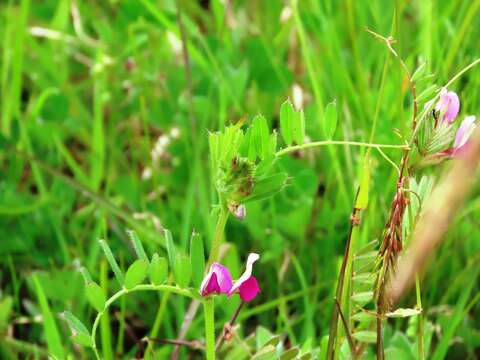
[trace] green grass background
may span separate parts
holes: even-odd
[[[161,226],[170,229],[180,251],[187,251],[192,228],[201,233],[207,248],[213,233],[212,205],[217,201],[208,169],[207,133],[261,112],[276,129],[280,104],[291,95],[294,84],[302,89],[308,138],[321,139],[321,123],[325,106],[335,98],[340,119],[334,139],[368,141],[376,118],[373,143],[400,143],[408,138],[412,105],[405,76],[385,46],[364,31],[365,27],[397,39],[395,47],[412,72],[423,60],[433,76],[418,87],[446,83],[455,73],[480,56],[480,1],[401,1],[307,0],[291,1],[172,1],[134,0],[70,1],[3,0],[0,4],[0,112],[2,140],[16,143],[0,150],[0,297],[1,358],[16,358],[20,353],[31,359],[57,343],[60,354],[89,358],[93,354],[73,349],[67,326],[56,315],[67,308],[89,324],[94,313],[85,300],[83,281],[75,266],[80,262],[106,290],[111,285],[97,239],[106,239],[124,267],[135,257],[124,229],[136,229],[148,252],[165,252]],[[255,271],[263,293],[242,314],[246,334],[260,324],[275,333],[287,333],[293,343],[302,345],[309,339],[319,346],[320,338],[327,334],[336,277],[347,233],[349,217],[355,193],[361,149],[349,147],[331,147],[283,158],[278,166],[291,176],[290,186],[270,200],[249,205],[246,221],[230,219],[225,236],[230,246],[225,259],[237,277],[247,252],[256,251],[263,256]],[[472,359],[480,355],[480,289],[477,266],[480,258],[478,185],[430,265],[422,283],[423,301],[428,320],[434,325],[433,350],[441,348],[437,358]],[[122,321],[139,338],[147,334],[156,316],[161,316],[159,337],[175,339],[189,303],[175,298],[163,298],[165,312],[157,312],[162,298],[150,293],[128,297],[102,324],[100,338],[104,358],[113,358],[115,353],[130,356],[137,350],[131,336],[122,332]],[[369,207],[363,217],[361,238],[364,243],[380,236],[395,186],[395,169],[375,153]],[[480,105],[480,69],[474,68],[453,85],[462,100],[461,116],[478,113]],[[191,68],[191,93],[185,70],[177,11],[180,5]],[[173,132],[181,135],[170,138],[163,155],[155,162],[151,154],[159,138]],[[204,335],[201,318],[194,320],[187,338],[199,339]],[[218,308],[218,326],[229,317],[236,304],[224,304]],[[390,323],[392,331],[407,329],[407,319]],[[386,153],[397,163],[402,153],[389,149]],[[413,296],[405,298],[404,306],[414,306]],[[2,311],[11,299],[12,311]],[[172,347],[160,349],[159,354],[167,354]]]

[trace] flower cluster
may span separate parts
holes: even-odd
[[[238,293],[242,300],[248,302],[254,299],[259,294],[260,290],[257,280],[252,274],[253,264],[261,257],[255,253],[251,253],[248,257],[245,271],[240,277],[239,279],[234,282],[227,267],[218,263],[213,263],[210,268],[208,273],[203,280],[200,289],[201,296],[208,296],[212,294],[224,294],[230,297],[233,293]]]

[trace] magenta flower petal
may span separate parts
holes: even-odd
[[[258,254],[254,253],[250,253],[247,259],[247,261],[246,268],[244,272],[236,282],[235,280],[235,282],[230,290],[229,295],[233,294],[234,292],[238,292],[242,284],[248,281],[252,276],[252,271],[253,265],[260,257]]]
[[[256,279],[254,276],[252,276],[249,278],[240,285],[239,290],[239,294],[242,300],[247,302],[251,301],[257,296],[260,291],[260,288]]]
[[[224,266],[218,263],[213,263],[210,268],[209,273],[205,277],[201,284],[200,291],[202,296],[207,296],[211,294],[229,294],[233,284],[231,275],[228,269]]]
[[[448,123],[452,123],[458,115],[460,107],[460,102],[457,94],[452,91],[448,91],[444,88],[440,93],[440,97],[435,107],[436,111],[440,112],[442,117],[442,121],[447,121]]]
[[[457,152],[466,145],[469,138],[475,129],[477,125],[475,124],[476,116],[467,116],[462,122],[458,129],[455,137],[454,146],[454,151]]]
[[[201,292],[202,296],[205,296],[213,293],[220,294],[221,291],[216,274],[217,273],[212,273],[211,276],[205,286],[202,290]]]

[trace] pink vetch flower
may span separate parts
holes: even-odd
[[[236,209],[234,213],[235,217],[240,220],[244,220],[247,214],[247,212],[246,208],[244,204],[240,204]]]
[[[200,290],[202,296],[207,296],[211,294],[228,294],[233,285],[232,278],[228,269],[224,266],[218,263],[213,263],[211,266],[209,271],[202,282]]]
[[[457,154],[465,149],[468,144],[468,141],[471,135],[474,131],[477,126],[476,122],[476,117],[472,115],[466,117],[462,122],[457,130],[454,142],[453,149],[453,155]]]
[[[460,106],[460,101],[457,94],[453,91],[449,91],[445,88],[443,88],[440,93],[440,97],[435,107],[435,111],[440,113],[442,123],[446,121],[450,124],[454,121],[457,116],[459,112]]]
[[[208,273],[203,280],[200,289],[201,296],[207,296],[213,294],[226,294],[229,298],[233,293],[238,293],[242,300],[248,302],[254,299],[259,294],[260,290],[257,280],[252,274],[253,264],[261,257],[255,253],[251,253],[248,257],[245,271],[238,280],[233,283],[229,270],[224,266],[218,263],[213,263]]]
[[[255,253],[250,253],[247,259],[246,270],[241,276],[234,284],[230,290],[229,295],[231,295],[236,292],[238,292],[242,300],[248,302],[254,299],[258,294],[260,290],[258,283],[256,279],[252,274],[253,264],[258,260],[260,256]]]

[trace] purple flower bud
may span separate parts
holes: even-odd
[[[476,116],[467,116],[462,122],[459,127],[456,134],[453,148],[455,154],[463,150],[468,141],[469,138],[475,129],[477,125],[475,124]]]
[[[244,204],[240,204],[235,210],[234,214],[236,218],[240,220],[244,220],[247,214],[247,212],[246,208]]]
[[[460,106],[460,102],[458,96],[455,92],[451,91],[447,91],[447,89],[443,88],[440,93],[440,97],[435,107],[435,111],[439,112],[441,117],[442,122],[446,120],[449,124],[453,122],[457,116],[459,112]]]
[[[207,296],[211,294],[222,294],[220,293],[228,294],[233,285],[232,278],[228,269],[224,266],[218,263],[213,263],[210,268],[209,273],[205,277],[201,284],[200,291],[202,296]]]

